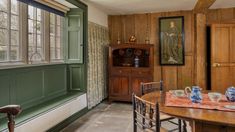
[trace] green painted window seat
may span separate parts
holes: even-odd
[[[16,117],[15,121],[16,127],[28,122],[36,118],[41,116],[42,115],[55,109],[72,100],[78,98],[76,97],[80,96],[84,94],[84,92],[72,91],[73,92],[69,92],[66,94],[55,98],[40,104],[27,109],[23,110],[21,114]],[[0,131],[6,131],[7,129],[7,119],[6,117],[2,117],[2,114],[1,116],[2,118],[0,120]]]

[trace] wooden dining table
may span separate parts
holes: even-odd
[[[165,106],[165,98],[166,94],[165,92],[155,91],[157,92],[153,92],[143,95],[141,98],[150,102],[154,103],[158,102],[159,106],[160,112],[176,117],[183,120],[189,121],[189,123],[191,127],[192,132],[235,132],[235,112],[222,111],[216,110],[201,109],[195,108],[181,107],[177,107]]]

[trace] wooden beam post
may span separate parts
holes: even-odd
[[[206,53],[207,51],[206,46],[207,48],[206,37],[206,15],[204,14],[195,14],[195,39],[196,59],[196,70],[195,68],[196,76],[195,81],[196,85],[202,87],[205,91],[207,86],[207,81],[206,70],[207,62],[206,57],[207,59]]]
[[[194,13],[205,13],[209,8],[216,0],[198,0],[194,8]]]

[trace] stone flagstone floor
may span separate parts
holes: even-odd
[[[71,124],[62,130],[61,132],[133,132],[132,111],[132,105],[127,103],[119,103],[113,102],[111,105],[105,102],[100,104],[83,116],[75,121]],[[161,126],[169,130],[176,128],[178,127],[174,125],[167,122],[163,122]],[[177,132],[177,131],[178,130],[174,131]]]

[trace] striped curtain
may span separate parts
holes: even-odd
[[[91,22],[89,22],[88,25],[88,83],[87,87],[88,103],[88,107],[89,109],[95,106],[100,103],[103,99],[107,97],[107,50],[107,46],[109,42],[108,33],[108,28]]]

